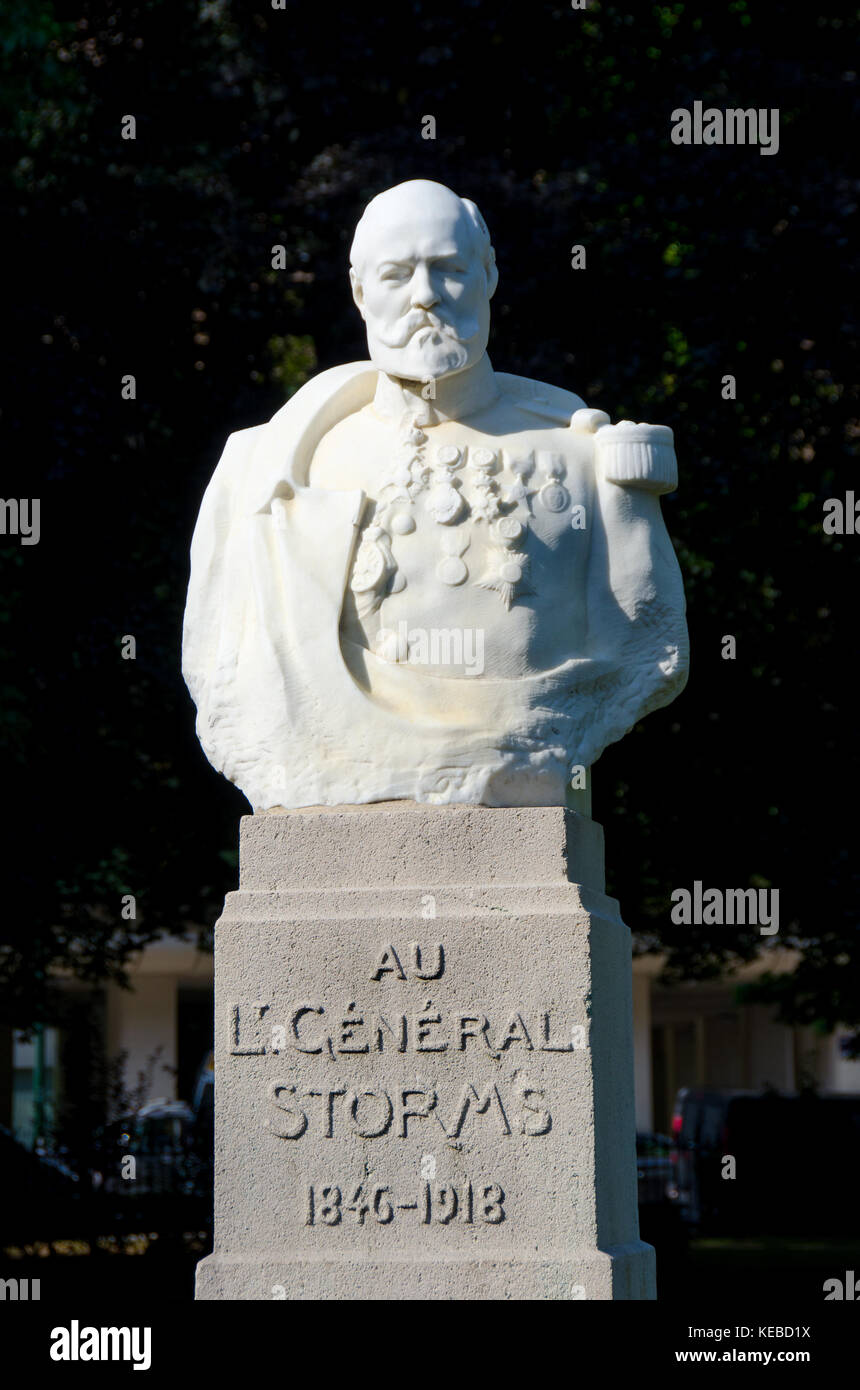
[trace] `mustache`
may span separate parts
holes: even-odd
[[[393,348],[402,348],[419,332],[423,330],[439,333],[443,338],[462,346],[477,334],[479,326],[476,320],[466,320],[463,325],[463,332],[459,334],[452,324],[426,310],[414,310],[409,312],[394,326],[386,329],[377,328],[377,336],[384,345]]]

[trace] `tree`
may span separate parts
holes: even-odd
[[[614,888],[643,949],[667,950],[669,975],[704,976],[760,949],[756,935],[671,927],[669,893],[697,878],[721,886],[772,885],[781,891],[781,940],[798,944],[804,963],[792,977],[756,985],[789,1019],[860,1025],[854,882],[840,803],[856,769],[856,735],[844,664],[853,644],[858,540],[822,532],[822,503],[849,488],[857,438],[856,321],[844,291],[853,267],[848,228],[856,200],[846,145],[858,87],[845,57],[858,25],[834,6],[810,11],[738,0],[707,12],[675,2],[634,12],[608,4],[520,10],[415,5],[397,17],[339,10],[335,45],[330,12],[154,0],[125,7],[106,0],[24,0],[3,48],[4,162],[14,215],[11,265],[25,296],[7,334],[11,460],[7,496],[42,496],[42,541],[29,549],[2,538],[3,753],[13,817],[3,982],[16,1021],[38,1017],[48,973],[62,965],[90,979],[114,974],[150,934],[183,926],[205,933],[235,872],[235,820],[243,801],[203,764],[177,658],[189,536],[201,492],[228,430],[263,421],[313,370],[365,354],[345,275],[350,230],[369,195],[410,176],[438,177],[477,201],[494,235],[501,272],[490,351],[497,366],[574,388],[594,407],[675,427],[683,482],[665,507],[687,586],[694,667],[687,693],[604,756],[595,773],[595,816],[606,825]],[[780,110],[780,151],[671,144],[671,112],[694,103]],[[571,269],[571,245],[587,246],[587,270]],[[120,918],[123,894],[140,904],[135,921]],[[122,139],[122,115],[135,115],[136,139]],[[122,660],[122,636],[135,636],[136,660]],[[724,635],[736,637],[737,659],[722,658]],[[120,382],[133,374],[136,398],[123,400]],[[272,269],[272,246],[285,247],[285,268]]]

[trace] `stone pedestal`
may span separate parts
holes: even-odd
[[[394,803],[257,814],[242,821],[239,891],[229,894],[216,930],[215,1249],[197,1268],[198,1299],[649,1299],[655,1297],[654,1251],[638,1239],[633,1081],[630,938],[615,902],[604,895],[602,830],[580,814],[553,807],[503,809]]]

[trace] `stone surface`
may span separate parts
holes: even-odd
[[[430,804],[564,805],[606,746],[682,690],[688,669],[683,587],[658,500],[678,485],[672,431],[663,426],[610,421],[568,390],[494,371],[486,352],[497,271],[488,231],[476,207],[439,184],[414,180],[372,200],[355,231],[350,272],[355,301],[366,323],[370,360],[337,367],[313,378],[265,425],[231,435],[203,501],[195,532],[184,630],[183,672],[198,709],[197,731],[209,761],[242,789],[256,810],[406,799]]]
[[[641,1299],[654,1297],[654,1252],[638,1240],[632,1052],[630,939],[615,902],[604,895],[601,827],[562,808],[433,807],[399,804],[261,814],[242,822],[240,881],[216,929],[216,1131],[215,1250],[198,1268],[198,1299]]]

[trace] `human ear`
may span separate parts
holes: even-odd
[[[488,263],[485,267],[485,271],[487,284],[487,295],[488,299],[492,299],[498,284],[498,271],[495,260],[495,254],[491,247],[490,254]]]
[[[364,299],[363,290],[360,278],[355,269],[351,267],[349,272],[351,288],[354,301],[359,310],[363,319],[365,319]]]

